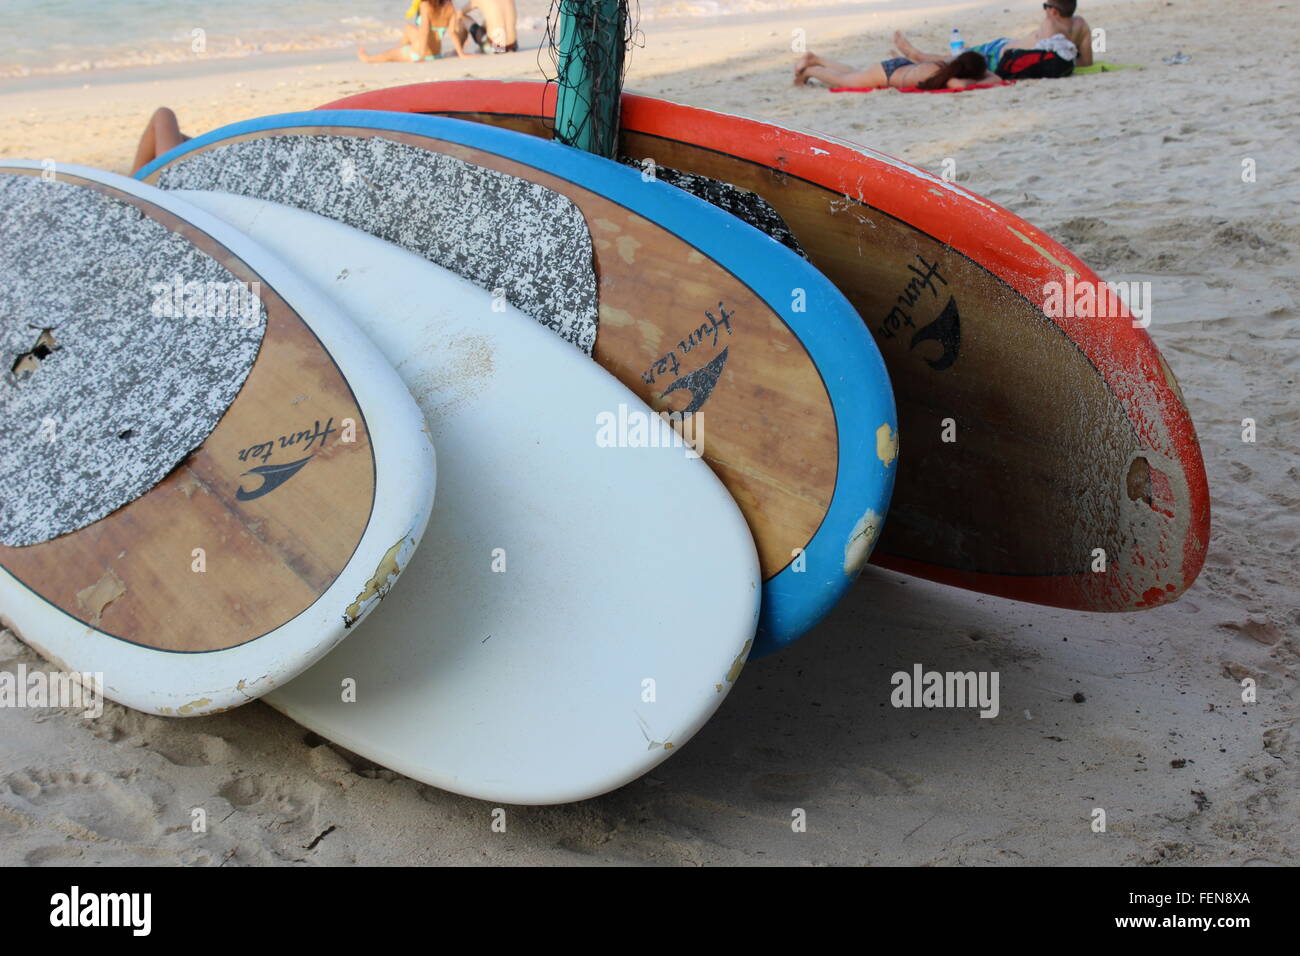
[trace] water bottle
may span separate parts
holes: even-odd
[[[950,46],[950,52],[953,57],[960,55],[964,49],[964,44],[959,29],[955,28],[951,31]]]

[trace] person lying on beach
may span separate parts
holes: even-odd
[[[1018,36],[1000,38],[968,48],[982,54],[993,71],[997,72],[1003,53],[1008,50],[1037,49],[1050,50],[1081,67],[1089,66],[1093,63],[1092,30],[1084,19],[1074,15],[1077,9],[1077,0],[1049,0],[1043,3],[1044,16],[1038,27]],[[952,55],[920,52],[900,31],[894,34],[895,52],[913,62],[944,62]]]
[[[403,24],[403,44],[373,55],[358,47],[358,58],[367,63],[396,62],[417,62],[436,59],[442,52],[442,41],[449,36],[457,56],[463,57],[473,55],[464,45],[469,32],[467,19],[456,9],[451,0],[413,0],[406,16],[415,20],[414,25]]]
[[[174,112],[166,107],[159,107],[149,120],[139,142],[132,168],[133,174],[159,156],[191,138],[180,130],[177,118]]]
[[[856,88],[913,88],[926,90],[949,89],[994,85],[1001,82],[997,76],[989,72],[985,58],[976,51],[966,51],[954,59],[942,62],[915,62],[903,57],[890,59],[861,70],[842,64],[826,61],[810,52],[804,55],[795,66],[795,85],[806,84],[809,79],[816,79],[829,86]]]
[[[502,53],[518,51],[517,30],[517,14],[514,0],[470,0],[461,12],[467,20],[470,33],[482,52]],[[482,14],[484,22],[481,26],[467,16],[474,9]]]

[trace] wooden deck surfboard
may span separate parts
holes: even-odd
[[[1080,259],[1019,217],[952,183],[868,148],[761,122],[634,95],[623,96],[621,149],[627,157],[729,183],[757,194],[774,208],[810,259],[851,300],[874,335],[892,378],[904,442],[889,521],[871,560],[884,567],[991,594],[1073,609],[1119,612],[1155,606],[1180,596],[1199,574],[1209,537],[1209,500],[1202,455],[1177,382],[1144,328],[1136,328],[1122,303],[1100,318],[1088,314],[1087,295],[1101,280]],[[350,96],[321,109],[385,109],[451,116],[547,137],[555,88],[528,82],[460,81],[414,85]]]
[[[329,302],[245,236],[168,194],[133,180],[89,169],[8,160],[0,162],[0,336],[5,354],[0,396],[0,619],[48,659],[113,700],[155,714],[185,716],[212,713],[258,697],[299,673],[341,641],[390,589],[424,531],[433,497],[433,450],[418,407],[388,362]]]
[[[169,188],[217,190],[279,201],[336,219],[411,250],[476,282],[553,330],[600,364],[659,412],[672,413],[737,500],[754,534],[765,577],[763,615],[754,653],[768,653],[796,639],[829,611],[865,564],[888,507],[897,445],[892,396],[878,352],[855,311],[824,277],[793,252],[714,207],[619,164],[532,137],[453,120],[379,112],[297,113],[236,124],[189,141],[140,171],[140,179]],[[665,528],[663,534],[690,536],[688,528]]]
[[[439,488],[429,533],[398,586],[357,635],[265,700],[305,726],[378,763],[446,790],[514,805],[582,800],[630,782],[679,750],[718,708],[738,677],[757,627],[761,580],[755,546],[740,510],[713,473],[628,389],[557,337],[469,281],[358,230],[298,209],[226,193],[182,194],[270,248],[344,308],[393,362],[425,411],[440,455]],[[601,443],[599,421],[620,415],[655,425],[657,444]]]

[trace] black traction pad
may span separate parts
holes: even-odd
[[[723,181],[658,165],[652,165],[652,160],[639,161],[630,157],[622,157],[622,162],[696,197],[732,215],[764,233],[804,258],[808,258],[798,241],[780,214],[767,200],[753,192]]]

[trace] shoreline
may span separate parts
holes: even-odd
[[[62,75],[44,75],[0,80],[0,157],[56,160],[126,172],[145,122],[157,106],[172,106],[190,136],[255,116],[312,109],[355,92],[419,82],[466,78],[542,80],[549,65],[545,51],[537,47],[506,55],[483,55],[465,59],[449,57],[426,63],[365,64],[340,50],[287,53]],[[946,33],[955,24],[969,37],[1007,25],[1023,25],[1039,4],[1008,6],[988,0],[937,0],[917,10],[906,0],[812,8],[793,13],[736,14],[686,21],[662,20],[643,29],[646,42],[630,53],[625,89],[693,103],[702,78],[706,88],[738,75],[755,80],[762,89],[738,111],[766,119],[760,106],[779,101],[767,88],[776,77],[783,100],[797,103],[800,92],[786,93],[793,61],[791,30],[805,29],[808,47],[862,60],[885,56],[894,29]],[[86,116],[95,116],[86,135],[79,135]],[[846,53],[844,37],[861,38]],[[1110,0],[1121,8],[1142,0]],[[691,78],[679,86],[675,77]],[[713,69],[717,76],[699,76]]]
[[[354,43],[350,41],[301,49],[186,56],[157,63],[42,71],[7,75],[0,72],[0,97],[25,92],[163,81],[182,77],[217,76],[227,73],[242,73],[261,69],[306,68],[357,62]],[[742,11],[714,15],[670,16],[640,21],[641,32],[649,36],[717,29],[739,29],[796,22],[801,23],[848,17],[892,15],[906,18],[948,12],[990,11],[1005,8],[1005,4],[984,0],[926,0],[918,7],[916,0],[870,0],[864,3],[849,3],[831,2],[786,10]],[[528,54],[540,50],[545,39],[543,30],[520,28],[521,53]],[[364,42],[366,46],[379,47],[396,42],[398,28],[394,19],[393,29]]]

